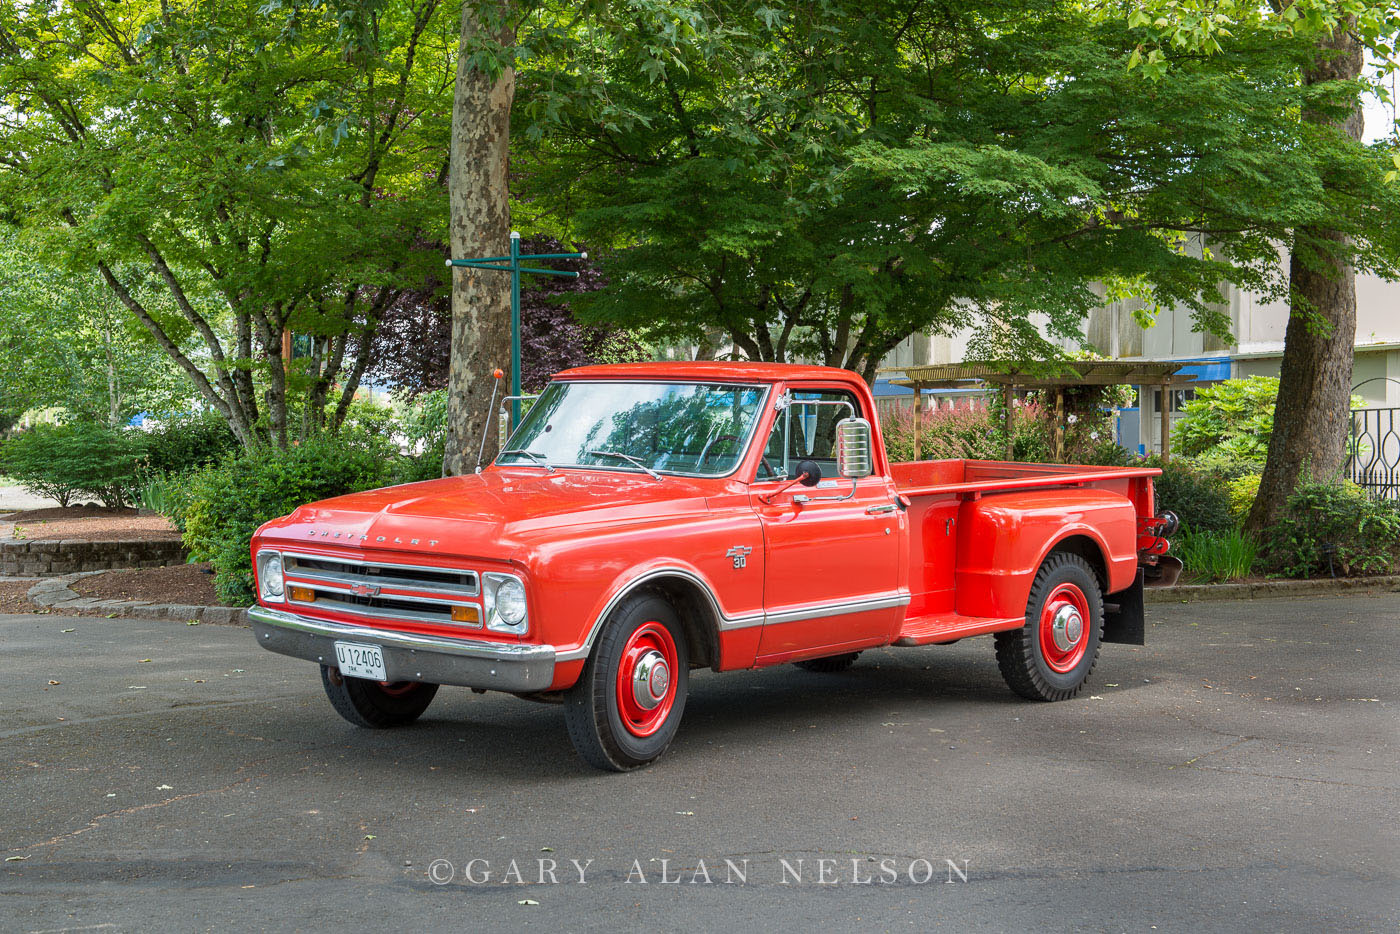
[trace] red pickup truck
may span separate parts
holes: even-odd
[[[417,719],[443,684],[563,703],[570,737],[583,760],[602,769],[627,770],[653,761],[668,747],[683,715],[691,669],[726,671],[793,663],[818,673],[844,670],[867,648],[940,644],[993,633],[1000,670],[1013,691],[1032,700],[1062,700],[1076,695],[1094,667],[1102,642],[1143,643],[1143,586],[1173,583],[1181,563],[1165,554],[1175,518],[1154,512],[1153,470],[960,460],[888,464],[870,391],[857,374],[825,367],[736,363],[656,363],[578,368],[558,374],[530,408],[493,464],[475,474],[370,491],[310,504],[261,527],[251,541],[259,603],[250,611],[256,639],[269,650],[317,662],[330,703],[348,720],[363,727],[392,727]]]

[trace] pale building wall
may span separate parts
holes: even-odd
[[[1220,310],[1229,313],[1235,344],[1193,330],[1190,311],[1170,307],[1159,310],[1152,328],[1141,328],[1131,313],[1140,303],[1127,300],[1092,309],[1085,320],[1082,342],[1062,341],[1065,350],[1074,351],[1085,345],[1113,359],[1142,359],[1156,361],[1230,361],[1230,376],[1278,375],[1289,314],[1287,302],[1227,286]],[[1356,359],[1352,383],[1368,407],[1400,407],[1400,283],[1361,273],[1357,278],[1357,308]],[[903,342],[884,362],[885,367],[964,362],[972,334],[970,329],[950,336],[916,336]],[[1151,393],[1144,393],[1137,417],[1139,444],[1148,451],[1159,449],[1160,416]]]

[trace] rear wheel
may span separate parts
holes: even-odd
[[[795,666],[811,672],[824,673],[838,673],[849,669],[859,657],[860,652],[853,652],[796,662]]]
[[[342,676],[338,669],[322,665],[321,672],[324,689],[335,710],[350,723],[367,728],[387,728],[405,725],[414,721],[426,710],[436,695],[439,685],[417,682],[379,682]]]
[[[688,650],[681,624],[671,604],[656,594],[644,593],[627,598],[607,620],[578,683],[567,692],[565,703],[566,722],[572,743],[581,757],[591,765],[604,770],[627,771],[649,763],[662,755],[675,735],[684,710],[688,685]]]
[[[996,655],[1001,673],[1012,690],[1026,699],[1050,701],[1067,699],[1079,693],[1096,663],[1102,633],[1103,611],[1102,593],[1094,569],[1080,555],[1054,551],[1037,571],[1028,600],[1025,625],[1020,630],[996,633]]]

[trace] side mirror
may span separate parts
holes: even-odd
[[[802,460],[796,466],[796,477],[802,485],[808,487],[813,487],[819,484],[822,478],[821,468],[816,462],[809,460]]]
[[[836,429],[836,470],[841,477],[854,480],[869,476],[873,473],[872,430],[871,424],[865,418],[849,417],[838,422]]]

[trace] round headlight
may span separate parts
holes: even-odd
[[[526,601],[524,587],[518,580],[508,579],[501,582],[497,589],[495,597],[495,608],[497,616],[508,625],[517,625],[526,617]]]
[[[262,571],[262,589],[266,595],[276,597],[282,596],[284,591],[284,579],[281,555],[273,554],[264,561]]]

